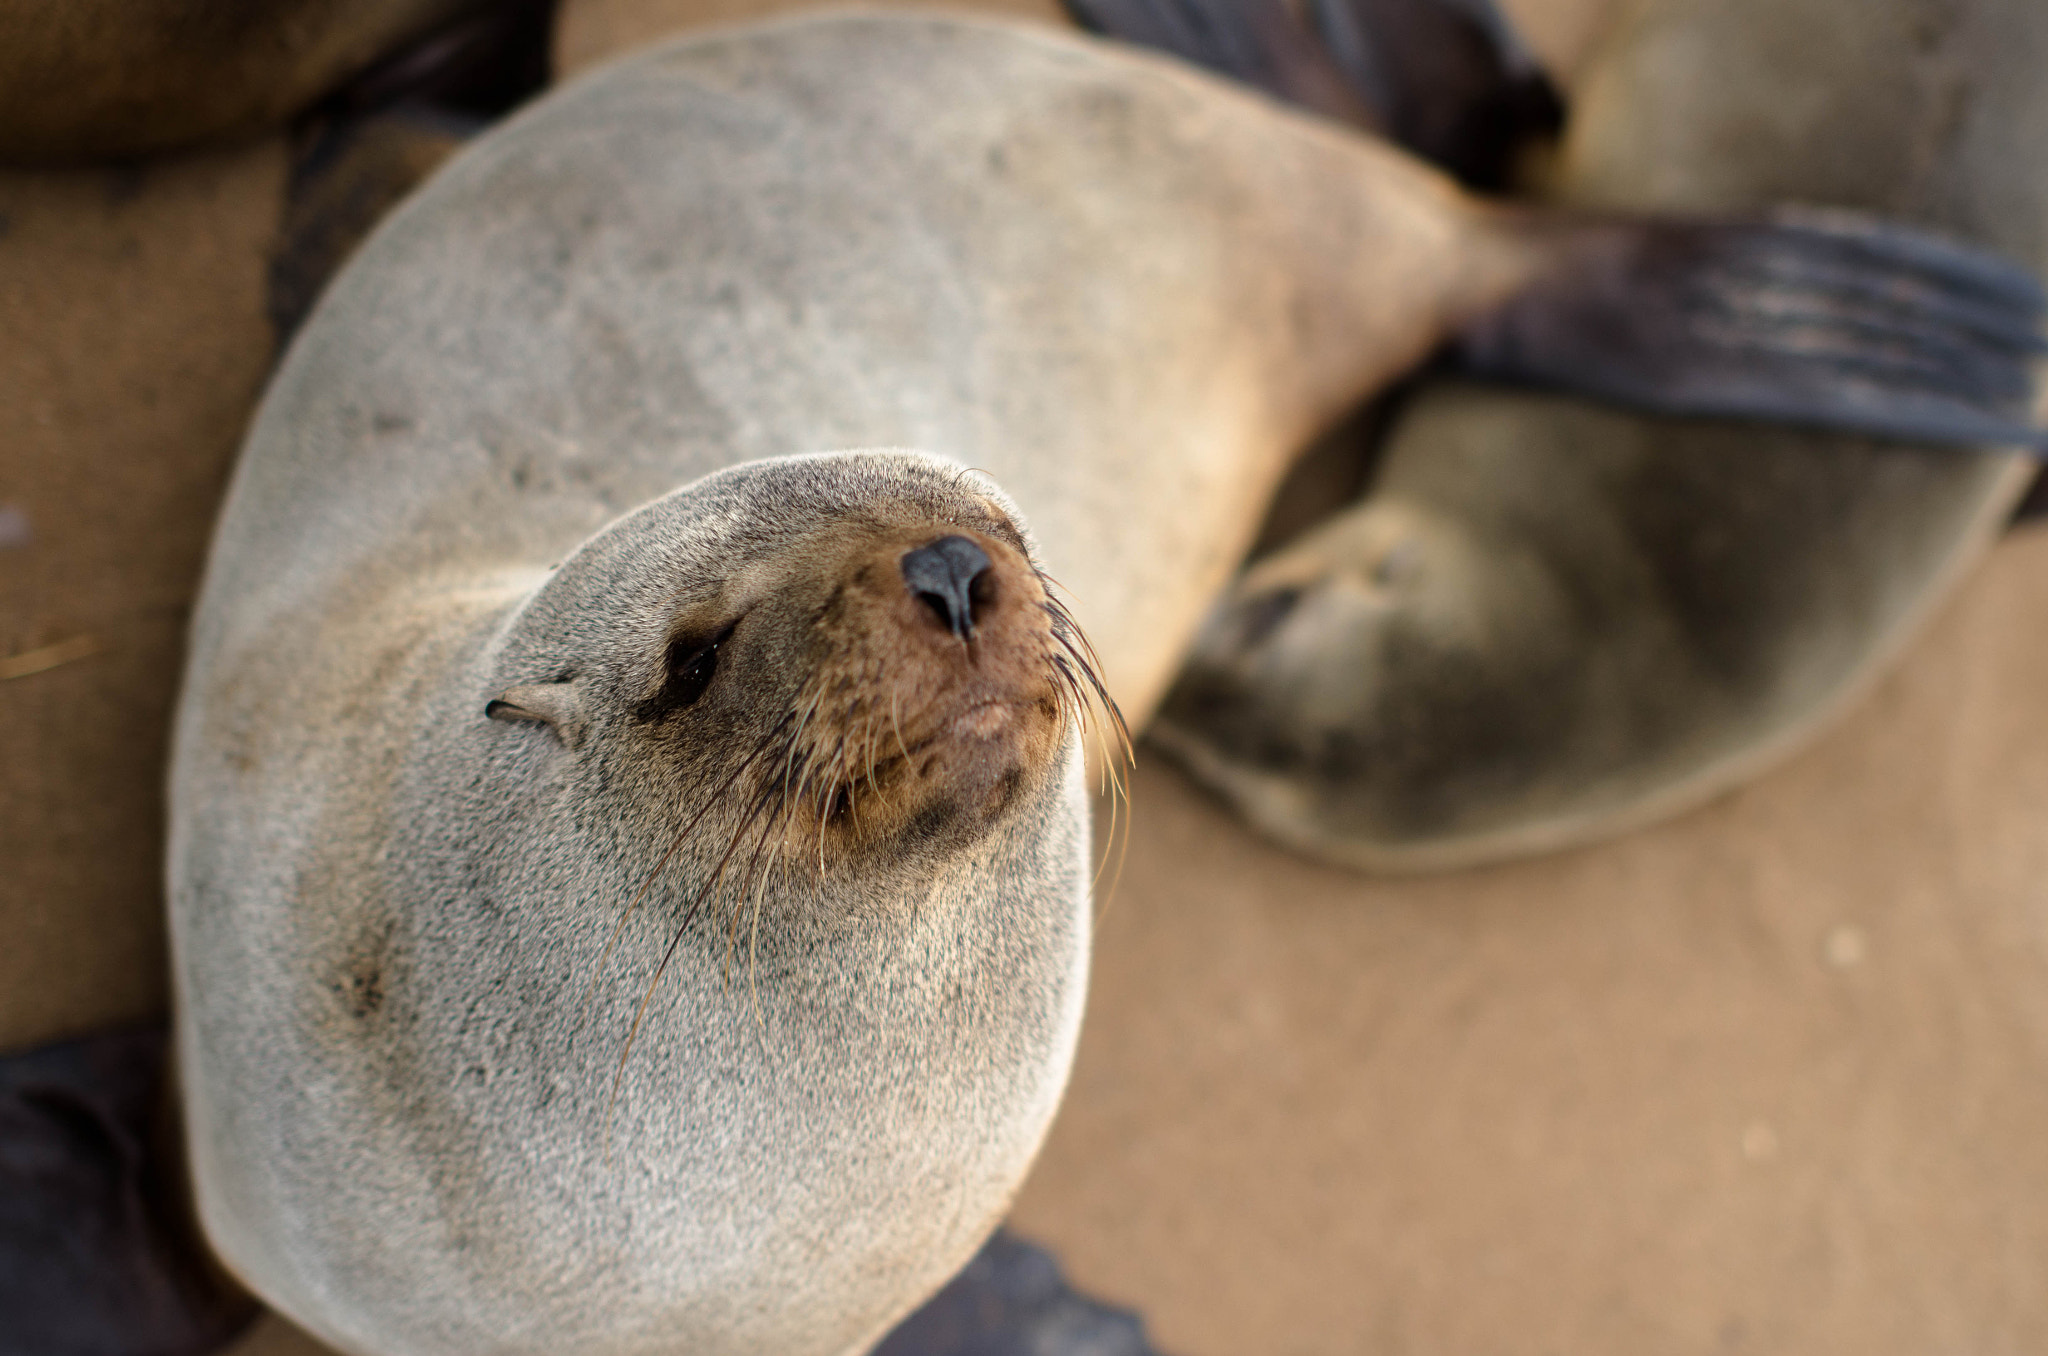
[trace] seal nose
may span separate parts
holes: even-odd
[[[948,535],[905,554],[900,561],[903,578],[914,595],[929,607],[952,634],[964,641],[973,639],[977,608],[986,606],[993,596],[994,578],[989,557],[972,540],[960,535]]]

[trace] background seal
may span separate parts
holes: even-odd
[[[1372,870],[1443,870],[1594,840],[1701,803],[1802,746],[1868,686],[1994,538],[2036,467],[1996,445],[1972,452],[1758,425],[1659,420],[1524,391],[1429,383],[1396,421],[1370,493],[1352,510],[1252,567],[1214,613],[1155,729],[1158,743],[1275,839],[1322,858]],[[1786,199],[1887,211],[2000,247],[2037,270],[2047,263],[2041,204],[2022,189],[2039,154],[2030,55],[2041,48],[2033,13],[1987,6],[1700,3],[1638,3],[1602,46],[1577,91],[1554,198],[1593,210],[1735,211]]]

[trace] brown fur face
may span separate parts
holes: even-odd
[[[635,733],[661,751],[656,763],[690,769],[706,737],[744,754],[730,771],[727,811],[742,808],[741,831],[761,836],[760,852],[787,863],[929,855],[976,836],[1053,768],[1070,715],[1082,697],[1073,632],[1005,521],[974,527],[907,513],[880,520],[835,523],[793,544],[773,566],[737,580],[753,596],[731,614],[708,610],[680,618],[668,644],[661,682],[634,708]],[[907,582],[902,562],[911,552],[948,537],[970,540],[989,560],[975,580],[971,636],[956,635],[933,604]]]

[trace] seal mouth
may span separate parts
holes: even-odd
[[[1010,727],[1021,714],[1021,704],[1013,701],[999,700],[988,700],[974,704],[953,719],[945,729],[949,738],[993,740]]]

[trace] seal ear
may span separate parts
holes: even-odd
[[[486,704],[484,713],[488,719],[509,722],[531,721],[545,724],[551,728],[564,746],[572,750],[579,748],[587,728],[580,694],[572,681],[551,683],[518,685],[507,689]]]

